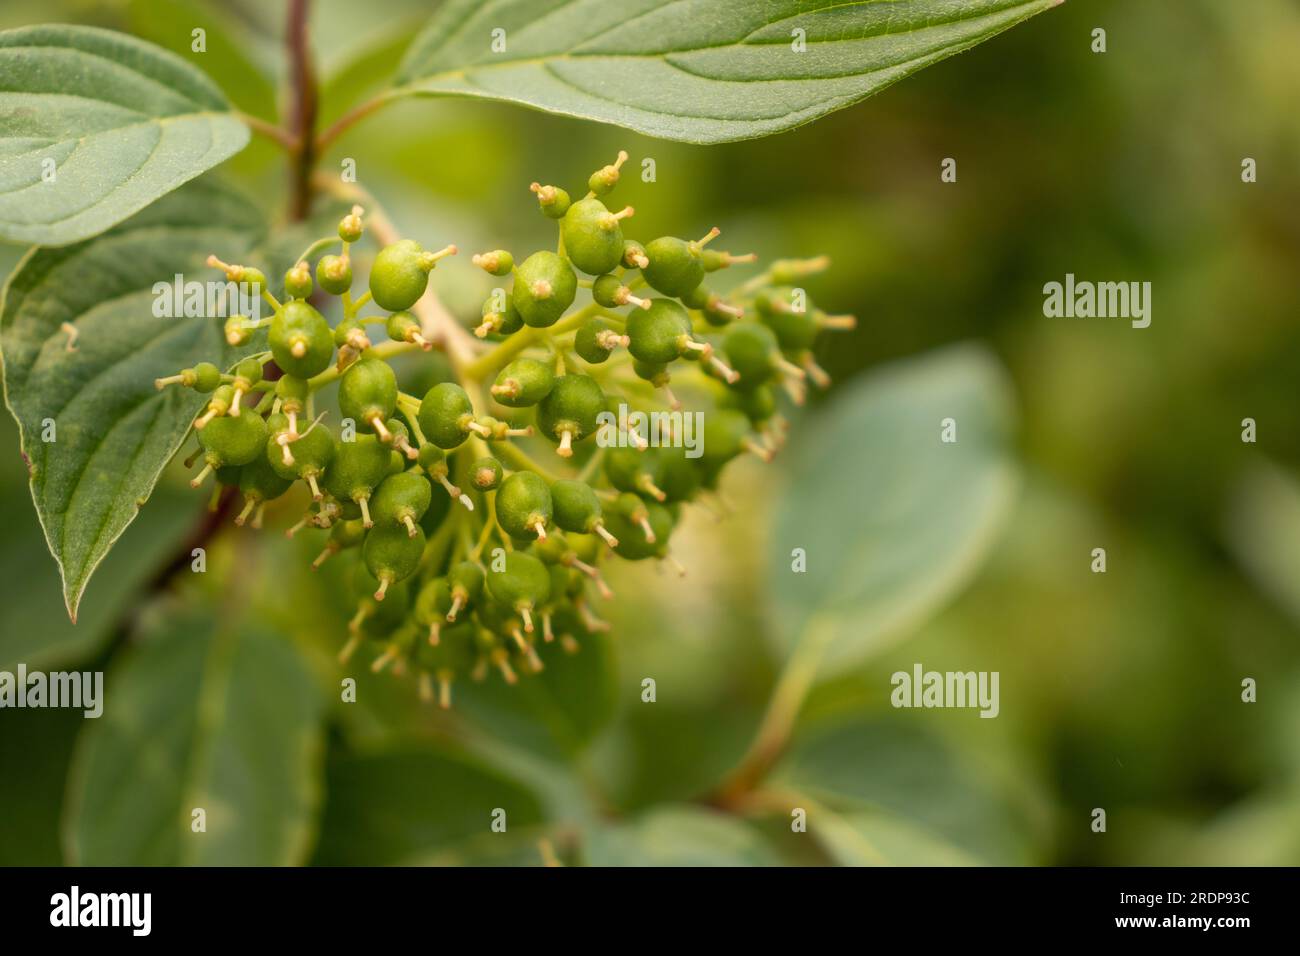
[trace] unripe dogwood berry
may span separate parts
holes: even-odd
[[[380,307],[391,312],[409,309],[421,298],[427,286],[428,275],[439,259],[457,252],[453,245],[435,253],[426,252],[418,242],[407,239],[389,245],[378,253],[370,274],[369,285],[373,300]]]
[[[418,421],[422,432],[429,441],[440,448],[450,450],[459,447],[473,430],[483,437],[490,437],[488,430],[477,424],[474,419],[473,408],[467,393],[457,384],[444,382],[436,385],[427,392],[421,403],[418,415]]]
[[[494,293],[485,300],[481,310],[482,321],[474,330],[477,337],[484,338],[490,335],[510,335],[522,328],[524,324],[522,317],[514,305],[513,296],[507,293],[502,297]]]
[[[377,525],[368,532],[362,547],[362,555],[366,568],[379,583],[373,597],[378,601],[383,601],[389,588],[394,584],[409,577],[417,570],[426,542],[423,532],[416,525],[414,535],[399,525],[386,524],[382,526]]]
[[[244,496],[244,509],[235,517],[235,523],[242,526],[257,509],[266,502],[282,496],[290,487],[293,480],[284,478],[273,469],[265,455],[259,455],[240,468],[239,487]],[[260,526],[260,514],[254,518],[254,527]]]
[[[567,212],[571,203],[569,194],[561,188],[549,185],[545,186],[535,182],[530,185],[531,190],[536,195],[539,207],[546,216],[553,219],[561,219]]]
[[[527,357],[513,361],[500,371],[490,391],[494,399],[504,405],[515,408],[529,407],[537,404],[553,389],[556,379],[551,364]]]
[[[589,320],[577,329],[574,340],[574,351],[585,361],[591,364],[600,364],[606,361],[617,347],[627,347],[630,341],[626,335],[606,319],[597,317]]]
[[[305,262],[299,261],[286,272],[284,282],[286,296],[295,299],[306,299],[312,294],[313,286],[311,271]]]
[[[546,528],[552,518],[553,507],[549,488],[544,479],[531,471],[518,471],[506,478],[497,491],[495,504],[499,525],[511,536],[517,538],[546,538]]]
[[[332,254],[328,254],[321,257],[316,266],[316,280],[324,291],[332,295],[341,295],[349,291],[352,285],[353,275],[351,264],[349,257]]]
[[[490,572],[486,577],[487,588],[494,599],[511,608],[523,618],[526,631],[531,633],[534,629],[531,612],[550,598],[551,580],[546,567],[538,558],[524,552],[514,551],[505,555],[504,570]]]
[[[274,360],[284,372],[302,378],[309,378],[323,371],[330,363],[334,348],[333,335],[327,322],[317,310],[305,301],[295,300],[283,305],[272,318],[268,336],[268,341]]]
[[[649,260],[648,265],[642,268],[642,273],[649,285],[666,296],[681,297],[691,292],[704,280],[705,272],[703,261],[704,246],[719,233],[715,228],[701,240],[689,241],[674,237],[662,237],[651,242],[645,247],[645,253]]]
[[[267,424],[259,415],[248,413],[236,417],[225,415],[213,418],[197,435],[204,450],[205,468],[191,482],[192,487],[197,487],[210,471],[226,467],[244,465],[263,455],[268,435]]]
[[[329,493],[341,501],[349,500],[357,503],[367,527],[374,525],[368,506],[370,497],[381,482],[388,476],[391,463],[391,450],[372,434],[358,433],[352,442],[336,442],[333,458],[324,475],[324,484]]]
[[[484,253],[472,256],[472,263],[492,275],[500,277],[511,274],[514,264],[513,256],[507,250],[499,249]]]
[[[341,414],[346,418],[352,418],[359,427],[378,434],[381,440],[391,443],[391,435],[385,424],[395,410],[398,390],[395,374],[387,363],[379,359],[366,358],[353,363],[340,379],[338,401]]]
[[[556,379],[554,386],[537,407],[537,425],[542,434],[559,444],[557,451],[562,457],[571,457],[573,444],[594,433],[598,426],[598,416],[605,407],[605,396],[598,383],[589,376],[578,374],[567,374]]]
[[[619,265],[623,254],[624,241],[620,221],[632,215],[633,209],[629,206],[617,213],[611,212],[598,198],[589,198],[572,204],[561,222],[561,233],[565,252],[575,267],[590,275],[597,276],[607,273]]]
[[[386,331],[390,339],[394,341],[406,342],[420,346],[423,350],[428,351],[432,348],[432,343],[423,336],[421,322],[408,311],[400,311],[392,314],[386,322]]]
[[[471,467],[471,482],[478,491],[487,491],[494,490],[500,485],[503,475],[502,466],[497,459],[490,457],[483,457],[475,461]]]
[[[428,479],[421,473],[414,471],[404,471],[385,478],[375,491],[370,503],[371,514],[377,528],[392,524],[401,525],[411,537],[415,537],[418,530],[417,523],[429,507],[432,499],[432,490]]]
[[[573,303],[576,297],[577,281],[572,265],[565,259],[550,251],[540,251],[530,256],[516,268],[511,300],[526,325],[543,328],[553,325]]]

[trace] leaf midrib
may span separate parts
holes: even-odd
[[[692,73],[671,62],[671,57],[708,51],[744,47],[785,46],[785,38],[751,43],[750,38],[776,24],[793,19],[787,16],[765,23],[738,40],[652,53],[609,53],[566,50],[530,57],[481,60],[457,69],[434,72],[407,82],[389,91],[388,96],[418,90],[421,85],[457,78],[469,81],[468,73],[523,66],[549,66],[556,62],[584,59],[599,59],[658,60],[687,74],[716,82],[751,83],[774,82],[770,79],[740,80],[724,80]],[[830,76],[778,78],[783,82],[814,82],[854,76],[867,76],[886,69],[894,69],[924,57],[912,57],[887,66],[861,72],[851,72]],[[896,37],[918,32],[915,28],[903,30],[888,30],[849,39],[807,40],[807,47],[836,43],[856,42],[885,37]],[[958,17],[927,24],[924,30],[992,16],[1014,8],[1013,4],[1002,10],[984,11],[974,16]],[[662,10],[651,10],[613,25],[581,42],[584,47],[609,33]],[[823,9],[829,10],[875,2],[877,0],[851,0],[846,3]],[[552,11],[547,17],[563,12],[574,0]],[[529,24],[527,30],[545,21],[545,17]],[[1021,0],[1026,7],[1032,6],[1032,0]],[[446,49],[445,42],[434,50]],[[562,77],[555,76],[559,80],[569,85]]]

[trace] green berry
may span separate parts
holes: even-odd
[[[506,553],[502,570],[490,572],[486,578],[487,588],[493,598],[524,616],[525,628],[529,632],[533,631],[529,612],[549,600],[551,591],[551,578],[546,566],[536,557],[520,551]]]
[[[560,479],[552,484],[551,491],[555,524],[564,530],[579,536],[598,534],[612,547],[619,543],[605,530],[601,504],[599,498],[593,489],[585,483],[574,479]]]
[[[475,461],[471,467],[471,480],[474,487],[480,491],[486,491],[495,490],[501,484],[503,473],[501,464],[497,459],[490,457],[483,457]]]
[[[221,371],[211,363],[203,362],[196,365],[191,371],[193,375],[193,384],[190,386],[198,392],[206,394],[214,391],[221,385]]]
[[[666,296],[681,297],[691,292],[703,282],[705,274],[700,244],[673,237],[663,237],[646,244],[645,253],[649,261],[642,273],[650,286]]]
[[[444,382],[436,385],[426,394],[420,405],[418,420],[421,431],[430,442],[442,449],[451,450],[462,444],[468,435],[474,422],[473,408],[467,393],[459,385]]]
[[[390,586],[409,577],[417,570],[426,542],[423,532],[417,527],[414,535],[408,534],[407,530],[397,525],[374,526],[368,533],[362,548],[362,557],[367,569],[380,584],[373,597],[378,601],[383,600]]]
[[[411,308],[424,293],[427,286],[429,273],[440,256],[455,252],[454,247],[450,247],[441,254],[425,252],[419,243],[409,239],[399,241],[384,248],[377,255],[370,274],[369,285],[373,300],[379,307],[391,312],[401,311]]]
[[[648,451],[639,451],[634,448],[622,448],[616,447],[608,449],[604,461],[604,471],[612,486],[619,491],[636,493],[663,501],[667,495],[657,486],[655,468],[658,463],[658,457],[653,449]]]
[[[753,388],[770,382],[777,373],[777,366],[781,357],[776,336],[767,326],[753,322],[734,323],[727,331],[723,347],[732,368],[739,376],[736,385],[743,389]]]
[[[432,490],[429,480],[422,474],[412,471],[404,471],[385,478],[377,488],[370,502],[371,514],[377,528],[395,525],[403,526],[410,537],[415,537],[419,529],[416,523],[430,506],[432,497]]]
[[[628,348],[634,358],[652,364],[666,364],[682,356],[691,340],[692,328],[689,313],[678,303],[669,299],[656,298],[652,300],[649,309],[636,309],[628,316],[626,330],[629,341]]]
[[[268,428],[264,419],[252,412],[235,416],[222,415],[211,420],[198,434],[199,440],[205,451],[204,459],[213,469],[229,466],[242,466],[262,456],[268,436]]]
[[[775,392],[770,385],[762,385],[747,389],[725,389],[719,403],[724,407],[741,410],[754,424],[760,424],[769,420],[777,411]]]
[[[400,311],[392,314],[386,322],[386,331],[390,339],[394,341],[405,342],[416,344],[429,351],[433,345],[424,338],[420,321],[408,311]]]
[[[473,264],[483,269],[490,274],[499,277],[510,274],[514,266],[513,256],[508,251],[499,249],[486,253],[475,255],[472,260]]]
[[[527,326],[542,328],[553,326],[576,299],[577,279],[572,266],[567,260],[552,252],[541,251],[529,256],[516,270],[511,300]]]
[[[619,556],[629,560],[640,560],[652,557],[663,557],[667,552],[667,546],[674,524],[672,513],[668,508],[654,501],[647,501],[634,494],[626,493],[620,495],[605,515],[606,526],[619,542],[613,549]]]
[[[595,379],[581,374],[567,374],[556,379],[554,387],[538,405],[537,424],[542,433],[559,444],[558,452],[563,458],[572,456],[572,444],[594,433],[598,426],[598,416],[605,408],[606,402],[604,394]]]
[[[788,287],[777,287],[762,291],[755,299],[755,306],[762,324],[773,332],[780,347],[792,351],[803,351],[813,348],[820,329],[815,312],[809,302],[804,311],[797,312],[791,306],[794,290]]]
[[[352,364],[340,379],[338,401],[341,414],[346,418],[351,418],[361,427],[378,434],[387,441],[392,437],[384,424],[395,411],[398,389],[396,378],[392,368],[384,361],[374,358],[364,358]]]
[[[564,217],[570,206],[571,202],[569,194],[561,188],[549,185],[543,186],[538,183],[533,183],[529,188],[536,194],[540,210],[548,217],[554,219],[560,219]]]
[[[292,481],[281,476],[274,470],[264,455],[259,455],[240,469],[239,487],[244,496],[245,504],[243,511],[236,517],[236,524],[242,525],[257,506],[281,496],[290,488]],[[255,519],[254,527],[260,525],[260,519]]]
[[[485,583],[485,572],[476,562],[466,560],[456,565],[450,570],[447,581],[450,583],[452,606],[447,610],[448,620],[454,620],[462,609],[472,607],[481,599]]]
[[[644,245],[634,240],[625,240],[621,263],[625,267],[631,269],[642,269],[647,267],[649,261]]]
[[[266,457],[272,468],[282,477],[290,479],[299,478],[308,482],[315,499],[319,500],[322,496],[316,481],[326,472],[335,452],[335,442],[329,431],[322,424],[311,427],[295,441],[282,444],[276,439],[288,430],[288,419],[281,415],[267,420],[271,427],[271,434],[267,444]]]
[[[334,348],[333,335],[324,317],[311,305],[301,300],[295,300],[285,304],[272,318],[268,338],[271,351],[276,363],[285,373],[306,379],[320,373],[330,364]]]
[[[482,339],[490,334],[509,335],[523,327],[523,318],[515,307],[513,297],[502,290],[496,290],[485,301],[482,307],[482,321],[474,332]]]
[[[286,272],[284,282],[286,296],[295,299],[307,299],[313,291],[313,285],[311,271],[305,262],[298,262]]]
[[[356,502],[368,527],[373,524],[368,507],[368,502],[375,489],[388,475],[391,462],[391,450],[374,436],[362,433],[357,435],[352,442],[336,442],[333,459],[325,473],[325,488],[338,500]]]
[[[502,404],[514,408],[529,407],[535,405],[548,395],[554,386],[556,378],[551,364],[529,358],[522,358],[513,361],[500,371],[491,389],[492,397]]]
[[[702,480],[700,471],[696,464],[697,459],[687,458],[685,449],[674,447],[662,447],[651,450],[656,456],[654,475],[656,484],[663,494],[663,503],[673,503],[692,499],[700,487]]]
[[[681,299],[688,308],[700,311],[711,325],[719,326],[728,324],[743,314],[741,310],[727,303],[717,293],[710,291],[706,285],[702,284]]]
[[[600,364],[607,360],[615,348],[628,345],[630,340],[608,320],[597,317],[587,321],[576,330],[574,342],[574,351],[584,360],[591,364]]]
[[[316,280],[324,291],[332,295],[342,295],[350,290],[353,280],[353,273],[349,257],[330,254],[321,257],[317,264],[316,271]]]
[[[545,530],[552,517],[552,501],[549,488],[544,479],[531,471],[518,471],[505,479],[497,492],[495,504],[498,522],[507,533],[516,538],[545,537]]]
[[[335,345],[339,348],[349,347],[358,352],[363,352],[371,347],[372,343],[365,331],[365,325],[355,318],[341,320],[334,330],[333,336]]]
[[[575,266],[590,275],[599,276],[617,267],[622,259],[624,242],[620,220],[631,213],[630,208],[618,214],[612,213],[597,197],[573,203],[566,213],[561,225],[561,234],[566,254]]]

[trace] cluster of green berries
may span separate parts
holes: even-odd
[[[605,625],[590,608],[590,596],[612,597],[599,568],[611,556],[670,561],[669,542],[686,504],[715,492],[723,466],[747,451],[767,461],[785,438],[779,395],[802,402],[805,382],[826,383],[812,353],[821,330],[852,327],[852,317],[828,315],[812,306],[797,281],[828,266],[824,259],[782,261],[724,294],[711,288],[710,276],[756,257],[712,250],[716,228],[697,241],[665,236],[643,244],[623,235],[633,209],[606,206],[627,154],[590,177],[587,194],[576,202],[560,187],[532,184],[541,212],[559,225],[558,251],[538,251],[519,262],[504,248],[473,256],[474,265],[511,283],[490,293],[471,337],[459,329],[437,331],[416,315],[432,269],[456,247],[430,252],[410,239],[385,244],[372,263],[367,290],[354,298],[350,247],[363,237],[362,210],[358,206],[338,224],[340,251],[307,261],[337,240],[317,241],[285,275],[285,302],[273,298],[258,270],[209,259],[232,280],[256,284],[273,311],[263,322],[239,316],[226,322],[226,340],[239,347],[265,327],[268,347],[225,372],[206,362],[159,381],[157,386],[180,385],[211,396],[194,423],[203,466],[192,485],[214,475],[218,488],[237,487],[245,502],[235,522],[260,527],[267,504],[301,484],[311,496],[305,512],[287,534],[318,527],[327,537],[313,568],[342,552],[358,555],[348,573],[357,603],[340,659],[346,663],[361,646],[373,648],[372,668],[416,673],[423,696],[449,706],[452,680],[467,675],[480,679],[493,667],[510,683],[545,666],[541,650],[553,644],[572,653]],[[660,414],[680,428],[682,403],[669,385],[676,374],[706,406],[695,444],[648,439],[618,409]],[[454,357],[453,376],[417,396],[403,393],[389,358],[437,344]],[[319,389],[336,382],[340,429],[332,430],[314,408]],[[320,293],[341,297],[343,317],[333,328],[311,300]],[[548,444],[560,460],[544,465],[536,458]],[[370,329],[382,324],[388,341],[371,342]],[[451,333],[461,335],[463,349],[445,348]],[[385,314],[361,315],[371,301]]]

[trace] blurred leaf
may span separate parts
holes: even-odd
[[[99,573],[100,586],[82,603],[76,624],[68,619],[60,589],[57,571],[41,556],[45,545],[37,518],[21,499],[21,486],[4,484],[7,499],[18,504],[7,518],[5,531],[0,540],[0,577],[5,583],[5,625],[0,631],[0,668],[22,662],[30,668],[83,658],[98,648],[125,613],[132,609],[140,588],[160,570],[193,526],[198,504],[193,495],[168,488],[154,496],[138,521],[122,535],[122,546],[104,560]]]
[[[265,62],[251,31],[238,29],[241,25],[223,5],[197,0],[128,0],[131,32],[175,53],[180,58],[200,69],[236,104],[249,114],[270,120],[275,118],[276,86],[268,76]],[[205,51],[195,53],[192,48],[192,32],[201,28],[205,35]]]
[[[661,138],[706,143],[752,138],[787,130],[858,101],[939,60],[966,49],[1060,2],[1055,0],[921,0],[888,4],[782,0],[760,4],[739,0],[508,0],[487,5],[475,0],[447,0],[414,43],[401,68],[393,95],[456,95],[502,99],[561,114],[611,123]],[[493,51],[494,31],[504,30],[505,51]],[[803,30],[807,49],[795,49],[796,30]]]
[[[563,761],[576,757],[608,723],[615,710],[615,661],[609,639],[603,635],[583,635],[579,652],[570,655],[555,644],[538,647],[545,668],[538,674],[521,673],[517,685],[507,685],[494,677],[481,683],[461,682],[456,689],[456,709],[480,727],[539,756]]]
[[[219,319],[160,318],[153,315],[153,284],[180,274],[220,276],[202,264],[215,249],[236,260],[260,238],[261,214],[247,200],[210,180],[192,182],[104,235],[75,246],[33,250],[8,280],[0,307],[0,343],[4,358],[6,403],[19,424],[23,451],[29,462],[32,495],[51,551],[61,569],[68,612],[75,621],[79,600],[92,573],[153,491],[161,469],[178,449],[205,398],[187,388],[155,389],[154,380],[206,359],[228,366],[254,346],[227,347]],[[57,429],[54,443],[42,441],[43,420],[53,419]],[[72,323],[78,333],[75,351],[68,351],[64,323]]]
[[[66,830],[70,863],[94,866],[153,865],[282,865],[303,863],[311,848],[319,799],[322,701],[314,677],[294,648],[278,635],[215,618],[210,609],[191,608],[159,621],[105,678],[105,714],[89,722],[74,757]],[[206,810],[206,832],[191,832],[192,809]]]
[[[822,806],[809,811],[816,823],[810,823],[810,831],[836,862],[843,866],[970,866],[976,863],[969,855],[924,829],[892,815],[866,812],[854,812],[840,815]]]
[[[22,28],[0,33],[0,224],[0,238],[46,245],[64,245],[99,234],[242,149],[248,141],[249,129],[235,117],[222,93],[204,74],[175,55],[130,36],[89,27],[52,25]],[[56,178],[46,180],[46,160],[56,161]]]
[[[0,849],[0,866],[59,866],[62,862],[59,834],[59,819],[65,797],[67,768],[76,738],[83,725],[83,712],[66,708],[16,709],[5,710],[0,737]]]
[[[1008,445],[1013,415],[1010,388],[1000,364],[988,353],[974,346],[958,346],[886,366],[843,388],[808,426],[808,434],[793,450],[791,485],[777,512],[771,574],[778,615],[769,635],[787,654],[804,638],[821,644],[823,673],[848,669],[902,635],[962,587],[984,557],[1010,509],[1016,479]],[[790,561],[793,548],[805,549],[808,570],[794,574]],[[942,421],[950,417],[956,422],[956,442],[941,442]]]
[[[780,861],[755,830],[732,817],[698,807],[668,805],[650,811],[628,822],[598,826],[588,831],[585,846],[586,861],[589,866],[602,867],[631,866],[778,866]]]
[[[1262,461],[1255,464],[1244,472],[1231,498],[1226,533],[1229,546],[1253,581],[1296,621],[1300,623],[1300,486],[1292,476],[1271,463]]]
[[[319,865],[385,865],[409,862],[443,850],[453,851],[471,838],[496,835],[506,842],[508,834],[533,827],[543,819],[538,799],[517,782],[462,752],[429,744],[411,745],[405,748],[364,755],[332,755],[327,768],[327,800],[315,862]],[[492,834],[493,812],[498,809],[506,811],[506,834]]]
[[[773,775],[774,786],[824,803],[838,818],[830,821],[829,832],[821,829],[817,809],[809,807],[808,828],[836,858],[866,864],[873,852],[887,863],[925,865],[942,856],[998,865],[1024,864],[1024,841],[1012,809],[940,739],[898,720],[859,717],[809,732],[798,739]]]

